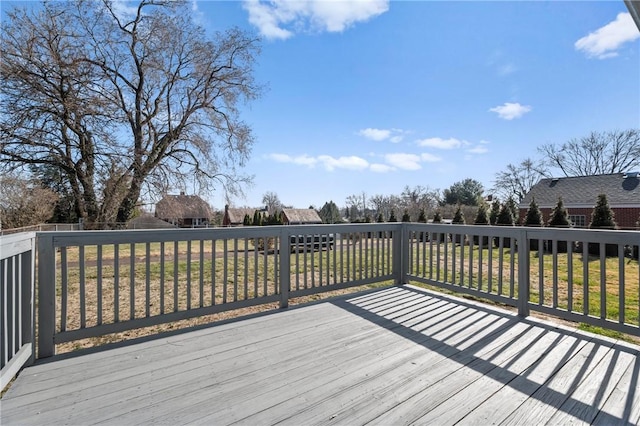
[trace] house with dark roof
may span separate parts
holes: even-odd
[[[322,220],[318,213],[315,209],[290,209],[286,208],[282,210],[282,216],[283,224],[288,225],[311,224],[322,224]]]
[[[616,223],[620,229],[636,229],[636,223],[640,215],[640,173],[635,172],[598,175],[541,179],[536,185],[535,184],[519,204],[519,217],[523,221],[530,203],[533,198],[543,214],[544,223],[548,222],[552,210],[557,203],[559,197],[561,197],[574,227],[588,227],[591,220],[592,211],[600,194],[605,194],[610,207],[614,213]]]
[[[178,195],[165,195],[156,205],[155,216],[164,221],[177,226],[189,228],[196,227],[208,227],[212,213],[211,208],[207,202],[197,195],[186,195],[183,191]]]
[[[262,212],[266,212],[266,209],[262,208],[233,208],[228,205],[225,205],[225,210],[222,223],[223,226],[228,227],[243,226],[244,222],[244,219],[246,215],[253,219],[256,210]]]

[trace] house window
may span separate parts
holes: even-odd
[[[192,227],[203,227],[207,226],[207,219],[205,218],[195,218],[193,219],[192,220]]]
[[[573,223],[573,227],[580,228],[585,228],[586,226],[586,216],[584,215],[569,215],[569,220]]]

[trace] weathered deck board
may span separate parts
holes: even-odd
[[[640,419],[640,370],[639,347],[529,318],[523,319],[503,310],[407,286],[394,287],[188,331],[77,356],[63,357],[25,369],[3,398],[0,424],[292,424],[510,424],[565,423],[636,424]]]

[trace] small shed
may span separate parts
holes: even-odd
[[[322,220],[318,213],[315,209],[286,209],[286,208],[282,210],[282,216],[283,224],[288,225],[311,224],[322,224]]]
[[[186,195],[183,191],[178,195],[165,195],[156,205],[155,216],[158,218],[176,226],[189,228],[196,227],[204,227],[208,226],[212,213],[211,208],[207,202],[197,195]]]
[[[226,227],[230,227],[243,226],[245,216],[248,215],[253,219],[256,210],[263,212],[265,210],[262,208],[232,208],[228,206],[230,205],[225,205],[225,210],[222,225]]]

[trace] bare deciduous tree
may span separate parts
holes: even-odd
[[[208,39],[204,30],[192,21],[188,3],[163,0],[142,0],[133,8],[122,8],[120,2],[75,0],[68,2],[48,2],[31,11],[17,8],[7,12],[2,25],[1,82],[3,89],[0,106],[5,113],[0,119],[0,164],[7,168],[23,165],[46,165],[60,170],[72,191],[79,216],[89,223],[129,220],[143,189],[158,193],[188,181],[204,191],[220,184],[228,191],[239,190],[250,178],[241,174],[238,167],[244,165],[253,144],[251,128],[240,119],[238,104],[258,97],[261,89],[253,79],[254,60],[259,51],[259,39],[238,29],[232,29]]]
[[[37,182],[21,178],[13,174],[5,174],[0,177],[0,229],[15,228],[44,223],[52,216],[58,197],[54,192],[49,189],[41,187]]]
[[[543,145],[539,149],[549,167],[560,169],[565,176],[580,176],[626,172],[640,167],[640,129],[631,129],[623,131],[592,132],[587,136],[577,139],[573,139],[561,144],[549,144]]]
[[[424,210],[427,215],[439,204],[439,190],[419,185],[412,188],[407,185],[404,189],[400,196],[402,206],[395,206],[407,210],[412,220],[417,220],[421,210]]]
[[[497,173],[496,172],[493,189],[501,199],[507,199],[512,198],[519,203],[534,185],[543,177],[548,176],[548,172],[545,166],[540,162],[536,163],[532,159],[528,158],[516,165],[508,164],[505,170]]]
[[[282,210],[283,205],[276,193],[271,191],[267,191],[263,196],[262,201],[263,204],[267,209],[269,215],[273,215],[276,212]]]
[[[367,199],[366,193],[364,191],[360,194],[356,194],[350,195],[346,198],[345,202],[349,212],[349,219],[352,221],[363,219],[366,215],[366,211]]]

